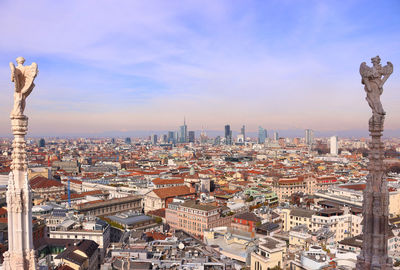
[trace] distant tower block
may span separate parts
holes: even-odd
[[[312,145],[313,141],[313,130],[309,129],[306,129],[305,132],[305,144],[310,145]]]
[[[330,154],[332,155],[336,155],[334,156],[338,155],[338,137],[336,136],[332,136],[330,139]]]

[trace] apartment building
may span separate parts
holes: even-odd
[[[292,194],[297,193],[312,194],[319,190],[326,190],[337,184],[337,179],[334,177],[328,177],[330,176],[323,177],[301,176],[291,178],[285,178],[275,179],[272,183],[272,189],[278,197],[280,201],[286,201],[290,200]]]
[[[277,239],[272,237],[266,237],[260,239],[259,247],[257,251],[251,253],[251,270],[262,270],[271,269],[275,267],[283,268],[283,261],[284,255],[286,251],[286,242]]]
[[[48,237],[54,239],[88,240],[91,240],[95,242],[99,245],[100,252],[99,253],[99,261],[102,261],[106,253],[106,251],[110,243],[110,225],[105,222],[104,221],[94,217],[86,217],[86,219],[82,221],[72,218],[67,218],[61,223],[56,226],[50,228],[48,232]]]
[[[312,228],[312,217],[315,213],[315,211],[307,209],[295,208],[291,208],[293,209],[285,208],[287,209],[282,209],[280,214],[282,221],[282,230],[285,231],[289,231],[293,229],[295,227],[301,225],[305,225],[310,231]]]
[[[223,207],[204,203],[194,200],[186,200],[183,202],[172,202],[168,204],[168,208],[166,208],[166,222],[174,229],[180,229],[196,236],[202,237],[204,233],[204,230],[223,226],[231,226],[232,216],[228,215],[229,209],[223,209]]]

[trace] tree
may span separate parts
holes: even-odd
[[[250,202],[254,200],[253,196],[249,196],[246,200],[246,202]]]

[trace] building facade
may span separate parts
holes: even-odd
[[[183,230],[193,235],[197,236],[202,237],[205,230],[217,227],[230,226],[232,220],[232,216],[225,215],[221,206],[219,206],[208,204],[204,204],[194,200],[188,200],[184,202],[171,202],[166,209],[166,222],[174,229],[178,229]]]

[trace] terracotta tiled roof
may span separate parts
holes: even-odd
[[[166,185],[171,184],[169,185],[176,184],[174,185],[179,184],[184,184],[184,179],[165,179],[157,178],[152,181],[154,185]]]
[[[76,199],[83,198],[89,195],[94,196],[98,195],[102,195],[106,193],[105,192],[101,190],[92,190],[94,191],[89,191],[81,193],[71,193],[71,199]],[[61,200],[65,200],[68,199],[68,195],[66,194],[61,196]]]
[[[278,183],[281,184],[298,183],[302,183],[304,181],[304,177],[300,176],[299,177],[293,178],[283,178],[279,179]]]
[[[146,236],[149,237],[153,238],[155,240],[164,240],[168,237],[167,236],[161,233],[157,232],[153,232],[155,231],[151,232],[146,232]]]
[[[165,218],[165,208],[163,208],[154,210],[148,212],[147,215],[153,216],[157,216],[160,217]]]
[[[70,179],[70,183],[81,184],[82,184],[82,181],[73,179]],[[66,179],[62,180],[62,182],[68,183],[68,181],[69,180]]]
[[[44,177],[40,176],[37,176],[30,180],[30,185],[32,189],[50,188],[53,187],[63,187],[63,186],[59,181],[48,179]]]
[[[162,199],[179,196],[186,195],[195,194],[195,192],[191,192],[189,187],[185,186],[177,186],[173,187],[163,188],[158,189],[154,189],[153,191],[158,197]]]
[[[261,219],[253,213],[251,212],[246,212],[244,213],[238,214],[233,217],[236,219],[245,220],[250,221],[257,222],[261,221]]]
[[[337,182],[337,178],[333,176],[324,176],[322,177],[318,177],[317,180],[319,182]]]

